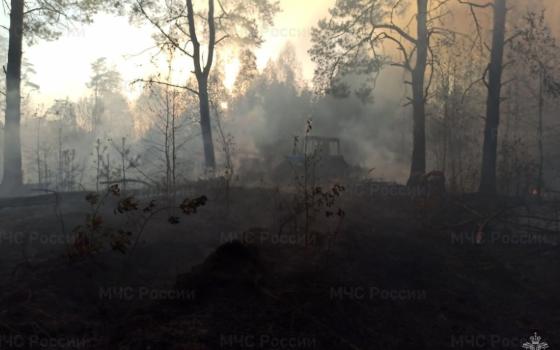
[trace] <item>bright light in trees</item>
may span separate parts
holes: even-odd
[[[224,64],[224,84],[227,89],[231,91],[232,90],[235,83],[236,78],[240,69],[240,64],[239,60],[236,58],[229,61],[230,62]]]

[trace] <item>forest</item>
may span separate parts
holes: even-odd
[[[554,0],[235,0],[2,0],[0,14],[0,130],[0,349],[114,349],[118,350],[283,349],[541,349],[560,347],[560,115],[560,2]]]

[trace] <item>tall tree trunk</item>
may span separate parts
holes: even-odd
[[[496,172],[497,157],[498,131],[500,116],[501,92],[502,83],[503,57],[505,39],[505,31],[507,10],[506,5],[507,0],[495,0],[493,8],[494,10],[494,22],[491,59],[489,67],[489,75],[486,119],[485,124],[481,175],[479,192],[485,194],[493,194],[497,193]]]
[[[537,191],[537,195],[541,197],[544,187],[544,156],[543,133],[543,124],[544,102],[544,73],[541,68],[539,81],[538,112],[538,128],[537,132],[538,150],[539,159],[538,170]]]
[[[425,95],[424,88],[428,54],[428,31],[427,26],[428,0],[417,0],[418,13],[417,16],[417,31],[418,35],[416,47],[416,64],[412,74],[412,91],[413,99],[412,103],[413,111],[413,147],[410,176],[408,182],[409,185],[416,185],[426,170],[426,149],[425,126]]]
[[[210,170],[215,170],[215,157],[210,116],[210,109],[208,89],[208,82],[206,77],[201,77],[198,79],[199,95],[200,121],[203,141],[205,161],[206,167]]]
[[[6,73],[6,104],[4,138],[4,151],[2,187],[9,192],[15,192],[23,184],[22,161],[20,131],[21,109],[21,73],[23,30],[24,0],[11,0],[8,59]]]
[[[447,169],[447,160],[449,149],[449,135],[451,131],[450,126],[449,120],[450,116],[449,110],[450,98],[449,87],[450,89],[450,74],[448,69],[445,79],[446,79],[444,85],[445,91],[444,95],[443,118],[443,146],[442,155],[441,170],[445,173]]]
[[[193,53],[192,57],[194,65],[195,75],[197,80],[199,91],[198,91],[200,114],[200,120],[202,135],[205,158],[206,169],[215,170],[215,156],[213,144],[210,114],[210,109],[208,89],[208,78],[213,63],[216,40],[216,33],[214,13],[214,0],[208,0],[208,46],[207,59],[204,65],[201,59],[200,43],[196,32],[195,17],[192,0],[187,0],[187,13],[189,29],[189,34],[193,47]]]

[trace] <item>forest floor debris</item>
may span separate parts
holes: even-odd
[[[289,204],[288,198],[265,189],[232,188],[231,207],[211,201],[193,217],[171,226],[164,217],[149,224],[133,257],[110,251],[71,264],[63,255],[64,242],[40,237],[57,237],[60,221],[47,204],[1,208],[0,214],[2,234],[0,284],[0,347],[9,348],[152,349],[269,349],[295,348],[310,349],[428,349],[475,348],[484,342],[484,348],[516,349],[536,330],[550,344],[560,344],[560,316],[552,310],[560,309],[558,222],[556,204],[502,198],[492,203],[473,196],[447,196],[443,202],[434,204],[404,196],[345,196],[342,201],[346,216],[336,241],[328,251],[324,240],[314,240],[312,245],[276,236],[278,231],[274,224],[279,206],[270,201],[272,195]],[[78,199],[67,199],[60,204],[67,224],[79,223],[87,208]],[[25,241],[17,240],[17,233],[36,232]],[[301,235],[287,228],[281,235]],[[13,220],[28,217],[34,220]]]

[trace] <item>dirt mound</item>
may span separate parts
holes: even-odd
[[[179,275],[177,279],[176,288],[184,290],[195,290],[197,294],[206,295],[223,292],[227,289],[228,293],[253,291],[257,291],[262,279],[264,272],[263,262],[260,258],[258,249],[254,246],[248,245],[236,240],[224,244],[218,247],[213,253],[208,256],[202,264],[193,267],[191,272]]]

